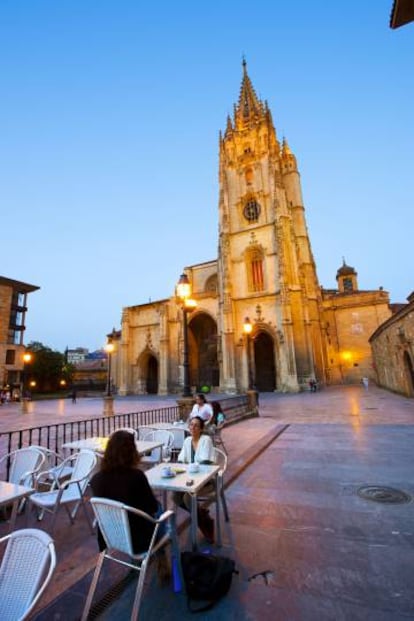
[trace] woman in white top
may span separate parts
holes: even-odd
[[[202,434],[204,427],[204,420],[197,416],[191,419],[189,423],[189,428],[190,436],[185,439],[183,446],[178,456],[178,462],[189,463],[214,463],[215,454],[213,444],[209,435]],[[214,543],[214,521],[210,516],[207,509],[198,507],[198,526],[205,537],[210,543]],[[190,512],[191,508],[191,496],[183,492],[174,492],[173,497],[175,503],[182,508]],[[201,492],[209,492],[213,483],[209,482],[203,488]]]
[[[213,416],[213,410],[211,404],[207,403],[205,395],[201,393],[196,396],[196,402],[193,407],[189,417],[190,420],[195,417],[200,417],[204,422],[207,426],[209,424]]]

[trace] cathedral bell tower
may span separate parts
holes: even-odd
[[[296,160],[285,139],[279,144],[268,105],[257,97],[243,60],[243,75],[238,103],[234,107],[233,117],[228,117],[224,134],[220,134],[219,155],[219,256],[218,261],[219,295],[218,324],[221,350],[220,363],[221,389],[228,391],[245,389],[247,385],[248,352],[243,339],[242,329],[244,318],[249,316],[253,325],[250,353],[254,383],[259,390],[295,391],[306,384],[310,377],[324,378],[323,351],[320,316],[321,296],[306,225],[299,174]]]

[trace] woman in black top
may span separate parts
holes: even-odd
[[[145,474],[137,467],[140,459],[137,451],[133,434],[127,431],[120,430],[113,433],[108,442],[101,464],[101,470],[93,476],[90,483],[94,496],[112,499],[141,510],[156,518],[160,510],[159,504],[154,496]],[[128,514],[134,551],[138,553],[147,549],[153,532],[153,525],[140,517]],[[98,528],[98,544],[101,551],[106,547],[101,533]]]

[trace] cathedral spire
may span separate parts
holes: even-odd
[[[243,75],[239,98],[235,111],[235,124],[239,127],[247,124],[252,121],[257,120],[264,115],[264,106],[257,96],[247,72],[247,64],[245,58],[243,57],[242,65],[243,67]]]

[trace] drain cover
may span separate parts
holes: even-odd
[[[383,486],[362,486],[357,490],[357,494],[364,499],[386,504],[403,504],[408,503],[412,500],[411,496],[404,491],[389,487]]]

